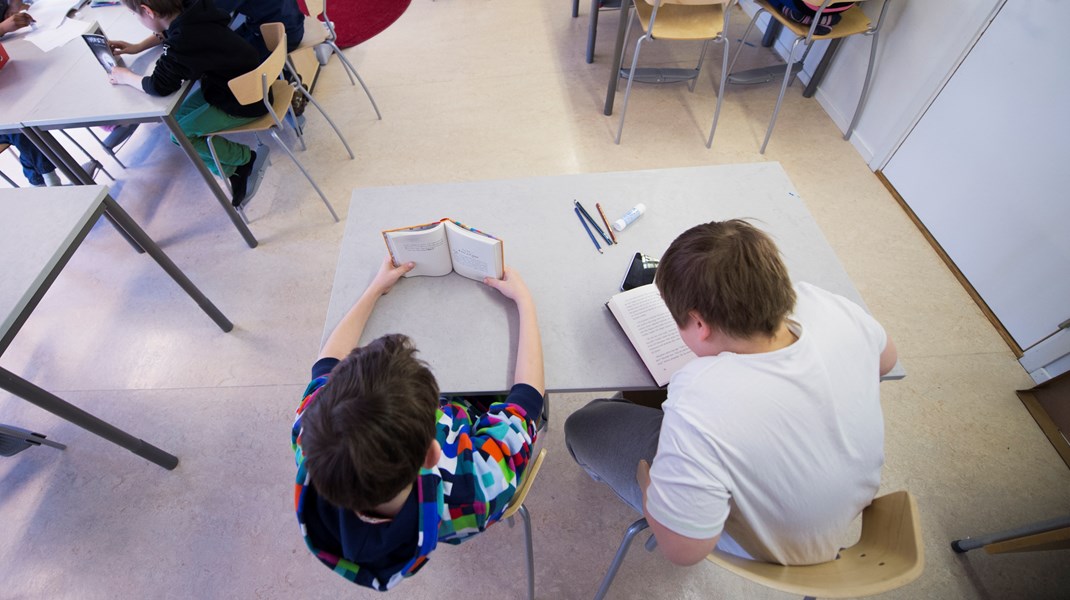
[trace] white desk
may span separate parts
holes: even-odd
[[[72,181],[92,185],[93,180],[47,130],[121,123],[160,121],[170,130],[236,228],[251,248],[257,245],[256,239],[238,214],[212,174],[199,158],[173,117],[191,83],[185,83],[179,92],[166,97],[154,97],[132,87],[112,85],[93,54],[81,39],[73,39],[65,45],[46,53],[42,52],[19,33],[3,41],[12,59],[0,75],[0,130],[18,130],[28,136]],[[109,38],[137,42],[151,34],[123,5],[97,8],[83,8],[76,17],[82,20],[97,22]],[[124,57],[125,63],[135,72],[144,74],[150,72],[161,50],[157,47],[136,57]]]
[[[106,212],[190,295],[223,331],[230,331],[234,326],[178,268],[110,196],[105,186],[66,186],[60,187],[0,190],[0,208],[5,216],[0,222],[0,320],[0,356],[4,352],[99,217]],[[5,390],[125,448],[167,469],[177,466],[177,458],[81,410],[5,369],[0,368],[0,388]]]
[[[380,230],[450,217],[504,239],[505,262],[520,271],[535,298],[543,340],[547,389],[554,392],[651,389],[655,383],[603,303],[617,291],[634,251],[659,257],[677,235],[697,223],[741,217],[755,218],[758,226],[771,233],[781,249],[793,280],[810,282],[865,304],[778,163],[755,164],[561,176],[499,181],[361,189],[354,191],[325,326],[324,339],[368,284],[386,252]],[[498,392],[510,388],[518,327],[512,302],[480,283],[452,274],[441,278],[421,277],[405,279],[379,301],[362,338],[362,344],[389,331],[409,334],[446,392]],[[573,212],[572,199],[579,199],[592,214],[600,201],[611,222],[640,201],[648,205],[647,213],[617,237],[620,243],[598,254]],[[905,373],[897,366],[890,378],[901,378]]]

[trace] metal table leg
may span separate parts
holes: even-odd
[[[114,426],[67,402],[8,371],[0,366],[0,388],[20,397],[33,404],[132,452],[168,470],[172,470],[178,465],[178,458]]]
[[[632,0],[622,0],[622,3],[619,15],[619,22],[609,75],[609,79],[604,109],[604,114],[608,116],[612,114],[617,84],[620,74],[623,47],[626,36],[629,13],[632,8]]]
[[[109,215],[131,234],[146,251],[164,270],[212,319],[224,332],[230,332],[234,326],[209,299],[200,291],[128,214],[119,204],[109,196],[104,197],[105,214]]]
[[[173,117],[169,115],[161,118],[162,122],[166,125],[183,150],[200,174],[250,248],[255,248],[258,244],[257,240],[232,205],[230,200],[217,183],[213,175],[200,159],[197,153]]]
[[[90,175],[86,173],[62,145],[58,143],[48,131],[34,127],[25,127],[21,130],[55,166],[63,172],[66,177],[76,184],[81,185],[96,185]],[[109,215],[104,216],[125,240],[139,253],[143,253],[144,249]]]

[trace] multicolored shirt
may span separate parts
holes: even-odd
[[[385,569],[373,570],[348,559],[337,550],[346,545],[344,540],[317,539],[306,525],[309,519],[324,520],[350,516],[343,510],[319,511],[326,501],[317,498],[306,469],[300,443],[302,415],[328,381],[329,374],[314,378],[306,389],[292,429],[291,442],[296,461],[295,508],[303,536],[311,552],[325,565],[352,582],[381,591],[388,590],[420,569],[439,541],[456,545],[482,531],[499,519],[513,497],[529,461],[536,434],[536,419],[542,412],[544,399],[537,390],[525,384],[515,384],[504,402],[494,402],[480,415],[467,398],[443,396],[437,414],[436,438],[442,449],[441,459],[433,469],[421,469],[414,493],[417,501],[410,503],[418,513],[412,539],[402,541],[412,552],[410,557]],[[346,525],[357,530],[376,527],[346,517]]]

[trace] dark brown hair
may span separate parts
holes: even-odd
[[[328,381],[302,416],[301,446],[312,483],[319,495],[334,505],[363,512],[390,500],[416,481],[421,466],[435,436],[438,385],[426,364],[415,358],[416,350],[407,337],[398,333],[378,338],[366,346],[355,349],[331,371]]]
[[[123,5],[132,11],[139,12],[140,6],[145,5],[160,17],[173,17],[182,13],[183,9],[183,0],[122,0]]]
[[[689,311],[695,311],[708,324],[733,337],[750,337],[758,334],[773,336],[784,319],[794,309],[795,295],[787,270],[774,243],[768,235],[745,221],[736,219],[722,222],[715,221],[693,227],[676,238],[662,257],[656,272],[655,282],[675,321],[682,327],[687,324]]]

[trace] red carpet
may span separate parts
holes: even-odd
[[[327,13],[334,24],[338,38],[336,42],[339,47],[344,48],[356,45],[369,39],[381,32],[396,21],[407,9],[411,0],[329,0],[327,4]]]

